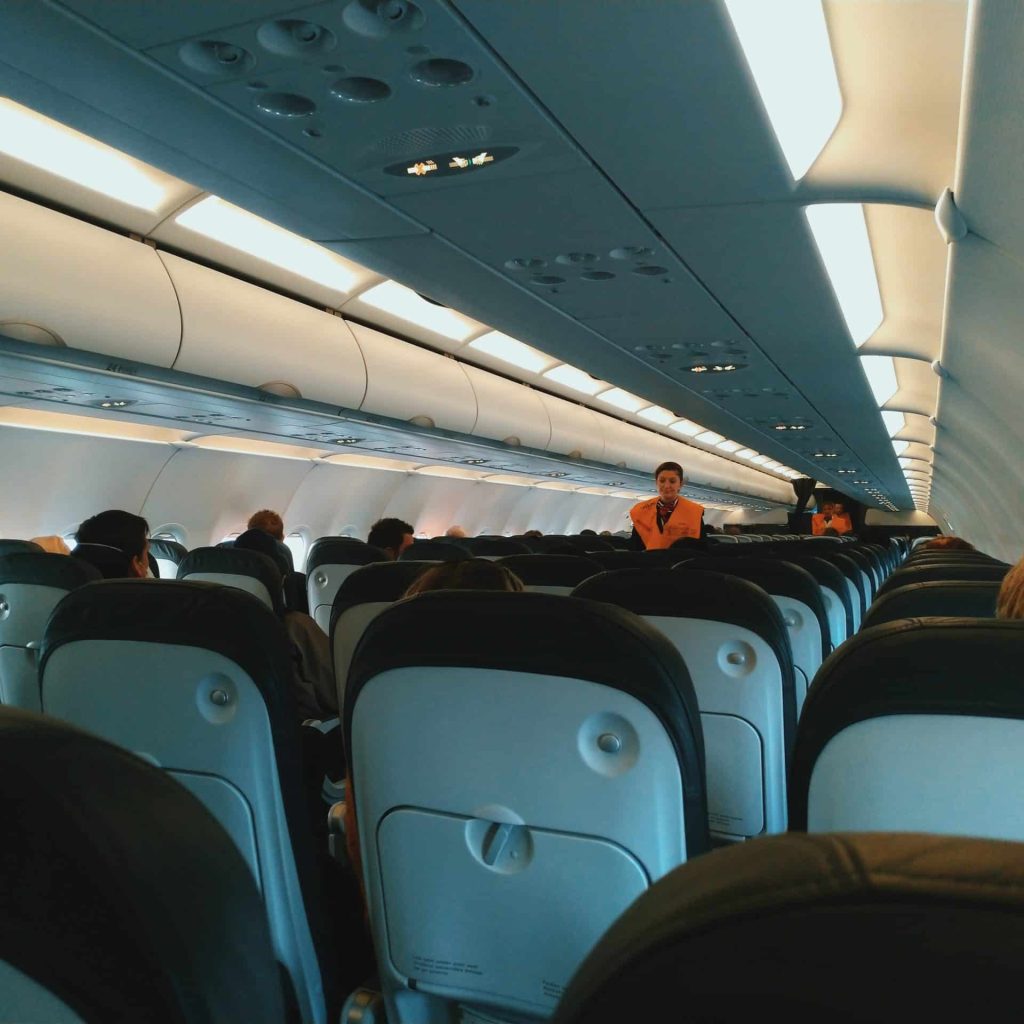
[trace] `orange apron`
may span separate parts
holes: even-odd
[[[704,510],[703,506],[680,497],[670,518],[665,522],[663,531],[658,529],[657,520],[657,498],[648,499],[635,505],[630,511],[631,520],[646,549],[667,549],[676,541],[683,538],[701,538],[701,522]]]

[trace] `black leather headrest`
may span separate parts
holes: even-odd
[[[869,600],[869,595],[865,588],[860,565],[848,555],[833,546],[823,544],[810,546],[809,551],[816,557],[824,559],[840,570],[847,579],[854,583],[865,608]]]
[[[346,749],[350,749],[352,711],[363,685],[371,678],[390,669],[411,666],[457,666],[559,676],[593,681],[629,693],[650,708],[663,724],[676,749],[683,781],[688,852],[700,852],[708,848],[702,729],[696,699],[688,671],[676,649],[662,634],[634,615],[606,605],[543,594],[490,591],[432,591],[394,604],[368,625],[353,655],[345,696],[344,721]]]
[[[453,541],[423,540],[416,540],[399,555],[401,561],[453,561],[464,560],[472,557],[468,549]]]
[[[160,559],[171,561],[177,565],[188,554],[188,550],[184,545],[172,540],[161,538],[149,538],[149,553]]]
[[[400,599],[414,580],[435,563],[430,562],[388,561],[370,563],[354,571],[341,583],[332,605],[330,635],[333,636],[336,621],[346,610],[357,605],[372,602],[393,602]]]
[[[790,829],[806,829],[808,787],[816,756],[836,733],[856,722],[884,715],[913,714],[953,714],[1024,719],[1024,687],[1021,683],[1024,660],[1024,620],[1007,621],[966,618],[920,618],[899,620],[860,631],[832,654],[819,670],[805,700],[792,761],[789,820]]]
[[[796,701],[794,671],[788,631],[779,609],[763,589],[745,580],[724,573],[699,570],[649,569],[624,569],[606,572],[585,581],[572,592],[574,597],[613,604],[639,615],[687,618],[730,623],[752,631],[765,640],[774,651],[781,669],[782,679],[785,747],[790,750],[795,730]]]
[[[461,542],[475,557],[494,556],[505,556],[517,554],[529,554],[531,549],[523,542],[509,538],[499,537],[481,537],[477,538],[468,538]]]
[[[997,581],[962,580],[958,581],[936,581],[908,585],[881,593],[872,604],[862,624],[862,629],[903,618],[934,616],[966,616],[978,618],[994,618],[997,598],[1001,583]]]
[[[600,563],[582,554],[578,555],[539,553],[511,555],[498,559],[499,563],[518,575],[525,585],[574,587],[589,577],[603,572]]]
[[[38,545],[31,541],[18,539],[0,539],[0,556],[17,553],[25,552],[42,553],[43,549]]]
[[[106,579],[116,579],[133,578],[135,574],[132,564],[132,560],[126,553],[119,549],[105,544],[89,543],[78,543],[70,556],[93,567]]]
[[[618,550],[610,552],[591,552],[587,557],[600,565],[605,570],[646,567],[649,563],[645,552],[630,550]],[[675,561],[682,560],[677,554]]]
[[[262,900],[248,866],[227,834],[198,800],[167,774],[122,749],[56,720],[0,707],[0,817],[9,824],[0,847],[0,957],[54,993],[84,1021],[205,1023],[214,1020],[274,1023],[285,1019],[279,975]]]
[[[177,577],[183,580],[195,573],[228,574],[252,577],[262,583],[271,597],[275,613],[281,615],[284,611],[282,588],[283,575],[277,562],[269,556],[258,551],[234,547],[227,548],[218,546],[197,548],[191,551],[178,566]]]
[[[323,537],[318,539],[311,545],[306,562],[306,573],[311,573],[317,566],[330,564],[349,565],[363,565],[390,560],[390,556],[380,548],[354,538],[340,537]]]
[[[827,613],[819,585],[813,576],[803,568],[782,560],[757,558],[731,559],[722,560],[712,557],[702,557],[682,563],[677,567],[679,571],[701,570],[727,573],[752,582],[770,594],[789,598],[807,605],[818,621],[822,645],[822,657],[826,657],[831,650],[830,635]]]
[[[90,582],[102,579],[100,571],[85,561],[66,556],[46,553],[41,551],[36,552],[24,551],[0,556],[0,586],[13,583],[24,584],[33,584],[67,590],[71,590]]]
[[[853,633],[853,605],[843,572],[829,561],[812,555],[801,554],[801,550],[794,547],[794,553],[787,552],[779,557],[788,563],[798,566],[812,575],[821,587],[826,587],[836,595],[842,604],[845,612],[847,637]]]
[[[257,529],[249,529],[234,539],[234,549],[253,551],[264,554],[276,564],[282,576],[295,570],[291,551],[285,544],[269,534],[265,531]]]
[[[657,882],[626,911],[598,943],[575,974],[552,1019],[552,1024],[611,1024],[672,1019],[664,1007],[679,1007],[678,1020],[739,1024],[770,1015],[792,1022],[828,1021],[832,1024],[971,1019],[979,1016],[979,997],[991,1008],[1019,1003],[1019,967],[1024,950],[1024,861],[1019,843],[950,836],[836,833],[825,835],[782,835],[758,838],[685,863]]]
[[[897,588],[919,583],[935,581],[975,580],[980,581],[1002,581],[1010,567],[1002,565],[957,563],[949,564],[907,567],[901,568],[888,577],[878,592],[879,596]]]

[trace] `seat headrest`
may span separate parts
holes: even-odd
[[[468,549],[453,541],[429,540],[416,540],[403,551],[398,558],[402,561],[453,561],[464,560],[472,557]]]
[[[629,550],[618,550],[610,552],[594,552],[587,554],[588,558],[598,563],[603,569],[608,570],[622,568],[637,568],[646,566],[648,563],[644,552]]]
[[[83,1020],[208,1022],[215,1019],[269,1023],[285,1019],[280,980],[263,903],[248,867],[229,836],[196,798],[164,772],[122,749],[54,719],[0,707],[0,817],[18,825],[5,831],[0,876],[0,957],[59,997]]]
[[[184,545],[172,540],[161,538],[149,538],[149,553],[160,559],[167,560],[177,564],[188,554],[188,550]]]
[[[26,552],[40,553],[44,551],[41,546],[29,540],[13,539],[0,539],[0,556],[17,553]]]
[[[90,640],[134,641],[195,647],[221,654],[242,668],[262,693],[272,722],[279,717],[291,726],[296,717],[291,690],[291,667],[288,638],[281,621],[257,598],[241,590],[212,583],[165,580],[106,580],[70,592],[56,607],[47,625],[40,656],[40,678],[52,653],[68,643]]]
[[[700,849],[706,849],[706,803],[703,791],[703,744],[699,711],[689,673],[677,650],[661,633],[627,611],[601,604],[545,594],[455,590],[429,592],[398,602],[378,615],[367,627],[353,655],[345,694],[344,725],[346,745],[350,743],[352,712],[364,683],[383,672],[403,667],[450,666],[558,676],[593,681],[631,694],[651,709],[664,726],[679,756],[686,798],[687,833],[703,837]]]
[[[393,602],[399,600],[414,580],[436,563],[426,562],[401,561],[372,562],[355,570],[341,583],[332,605],[331,622],[331,636],[338,617],[348,609],[357,605],[372,602]]]
[[[120,549],[105,544],[89,543],[78,543],[72,552],[71,557],[95,567],[105,579],[134,578],[135,574],[132,565],[132,559]]]
[[[283,574],[279,565],[273,558],[258,551],[234,547],[217,547],[194,548],[178,565],[177,576],[181,581],[193,574],[227,574],[251,577],[261,582],[271,597],[275,612],[280,615],[284,612],[282,590]]]
[[[517,554],[530,554],[530,548],[521,541],[502,537],[479,537],[477,538],[468,538],[461,543],[476,557],[493,556],[505,556]]]
[[[913,714],[942,715],[979,715],[989,717],[1024,718],[1024,688],[1020,684],[1024,652],[1024,620],[1007,620],[935,617],[897,620],[860,631],[825,660],[807,694],[793,754],[789,820],[791,829],[806,829],[808,788],[814,761],[832,736],[853,723],[885,715]]]
[[[285,544],[269,534],[265,531],[257,529],[251,529],[242,533],[234,540],[233,547],[238,550],[245,550],[258,552],[264,554],[274,562],[283,576],[294,570],[293,560],[291,551]]]
[[[792,563],[778,559],[751,557],[740,559],[723,559],[712,557],[696,557],[680,564],[679,569],[712,571],[734,575],[754,583],[770,594],[789,597],[805,604],[824,615],[824,611],[820,588],[814,577],[806,570]]]
[[[901,568],[889,576],[879,589],[879,595],[904,586],[933,581],[977,580],[982,581],[1001,581],[1009,571],[1009,566],[992,564],[962,563],[919,566]]]
[[[90,582],[102,579],[100,571],[84,560],[49,553],[25,551],[0,556],[0,584],[33,584],[61,589],[71,590]]]
[[[1001,584],[998,580],[983,581],[974,580],[934,581],[903,586],[879,595],[870,607],[861,627],[866,628],[902,618],[944,616],[968,616],[978,618],[994,618],[997,598]]]
[[[526,585],[575,587],[584,580],[602,571],[602,565],[597,561],[582,554],[577,555],[544,553],[531,553],[500,557],[498,562],[517,575]]]
[[[556,1011],[551,1024],[618,1024],[622,1021],[664,1019],[663,1006],[679,1005],[682,1019],[737,1024],[771,1013],[792,1021],[820,1020],[853,1024],[882,1021],[974,1018],[980,993],[991,1006],[1015,1006],[1019,998],[1019,964],[1024,945],[1024,864],[1019,843],[919,834],[837,834],[764,836],[687,862],[655,883],[613,925],[578,969]]]
[[[363,565],[390,560],[389,555],[381,549],[357,539],[344,537],[323,537],[314,541],[310,548],[306,561],[307,573],[311,573],[316,566],[330,564],[353,565]]]

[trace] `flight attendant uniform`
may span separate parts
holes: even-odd
[[[658,497],[639,502],[630,511],[630,517],[637,534],[647,550],[668,548],[676,541],[686,537],[699,539],[701,535],[701,524],[704,507],[681,497],[677,498],[674,507],[666,507]]]
[[[848,514],[834,515],[827,517],[822,512],[812,516],[812,533],[816,536],[824,535],[826,529],[831,528],[841,535],[852,532],[852,523]]]

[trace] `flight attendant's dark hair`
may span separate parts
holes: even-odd
[[[682,467],[677,462],[668,461],[660,464],[656,469],[654,473],[655,480],[664,471],[670,471],[674,472],[679,476],[681,481],[685,478]]]

